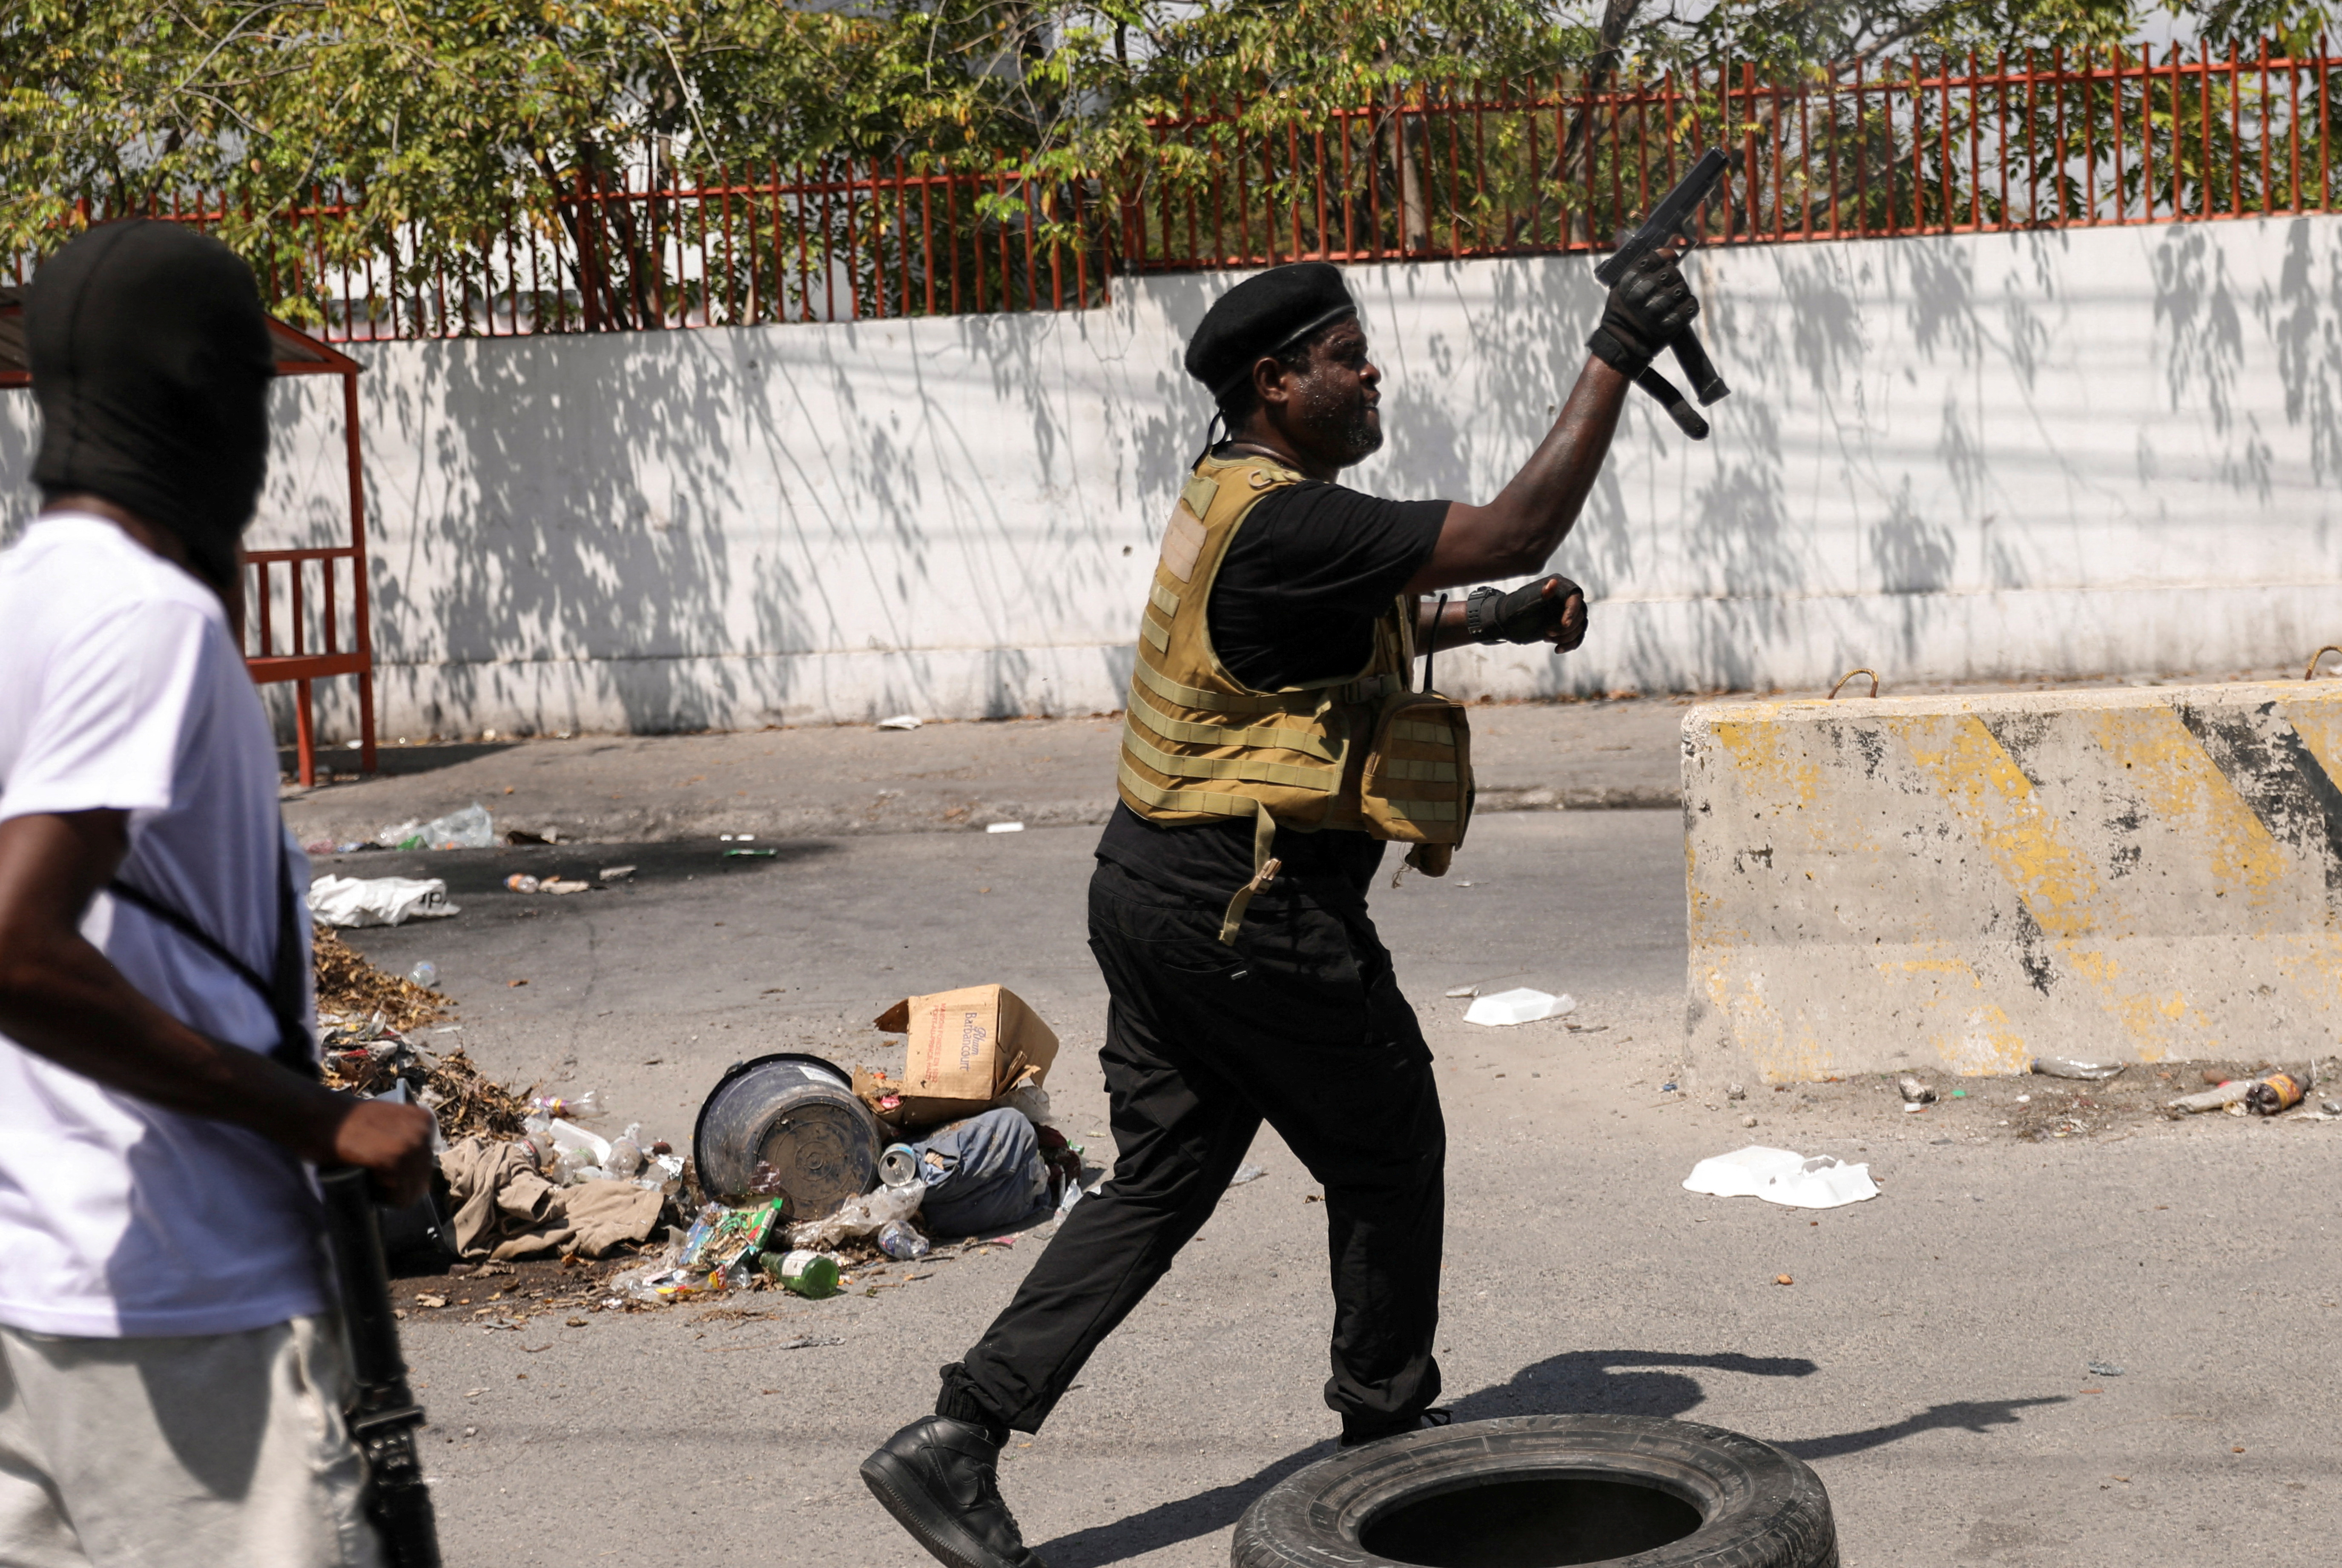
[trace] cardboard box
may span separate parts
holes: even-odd
[[[986,985],[909,998],[896,1004],[873,1022],[881,1032],[908,1034],[905,1071],[899,1082],[864,1070],[856,1074],[856,1090],[886,1121],[921,1127],[980,1113],[1023,1084],[1041,1085],[1057,1050],[1057,1037],[1019,997],[999,985]]]

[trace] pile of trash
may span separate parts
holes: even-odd
[[[735,1065],[709,1095],[699,1117],[698,1204],[686,1235],[609,1283],[628,1303],[660,1306],[740,1290],[783,1289],[812,1300],[834,1294],[856,1268],[882,1260],[916,1261],[951,1237],[1008,1243],[998,1233],[1066,1213],[1085,1195],[1084,1150],[1054,1127],[1042,1080],[1056,1051],[1056,1035],[1012,993],[988,985],[904,1000],[877,1019],[878,1028],[909,1035],[903,1077],[866,1067],[849,1076],[821,1058],[785,1054]]]
[[[1047,1116],[1046,1095],[1030,1085],[1016,1104],[998,1106],[917,1134],[917,1141],[886,1147],[876,1187],[808,1218],[794,1220],[786,1193],[754,1192],[743,1203],[703,1203],[686,1234],[650,1260],[611,1279],[611,1290],[631,1302],[659,1306],[736,1291],[781,1288],[812,1300],[835,1295],[852,1270],[882,1258],[908,1263],[927,1256],[942,1240],[981,1236],[1067,1212],[1084,1196],[1081,1145],[1069,1144],[1055,1127],[1031,1120],[1028,1110]],[[776,1187],[780,1174],[760,1163],[753,1187]]]
[[[458,1044],[442,1053],[427,1048],[391,1024],[380,1010],[363,1018],[330,1013],[320,1008],[320,1075],[327,1087],[365,1096],[409,1100],[433,1111],[445,1143],[470,1136],[505,1138],[522,1135],[529,1103],[481,1073]]]
[[[439,850],[553,844],[565,841],[560,830],[548,826],[540,830],[508,828],[499,836],[489,811],[477,803],[426,822],[413,819],[382,827],[371,839],[346,841],[321,839],[305,844],[305,851],[313,855],[388,851]]]
[[[522,1096],[482,1074],[458,1045],[441,1053],[425,1046],[409,1034],[444,1014],[446,1000],[425,982],[436,976],[428,964],[419,964],[407,977],[395,976],[374,966],[328,929],[316,932],[312,952],[322,1078],[328,1087],[370,1097],[390,1096],[408,1099],[435,1112],[444,1142],[471,1136],[508,1137],[520,1135],[529,1110]]]
[[[639,1123],[630,1123],[614,1137],[606,1139],[579,1124],[606,1116],[599,1092],[590,1089],[575,1097],[542,1095],[530,1098],[521,1130],[538,1170],[557,1186],[605,1180],[625,1181],[679,1193],[686,1162],[664,1141],[646,1138]]]
[[[598,1093],[589,1090],[576,1096],[538,1095],[525,1102],[517,1136],[468,1135],[440,1153],[438,1164],[448,1216],[442,1233],[446,1248],[461,1258],[508,1261],[545,1253],[600,1258],[621,1245],[643,1243],[681,1218],[688,1165],[666,1142],[648,1138],[637,1122],[608,1139],[581,1124],[606,1115]]]
[[[611,1277],[607,1288],[624,1301],[663,1306],[736,1291],[779,1287],[812,1300],[837,1294],[853,1260],[836,1250],[794,1246],[785,1219],[788,1200],[776,1196],[738,1205],[704,1204],[683,1238],[646,1262]],[[923,1237],[912,1255],[923,1255],[928,1249]],[[887,1223],[899,1232],[908,1231],[899,1219]]]

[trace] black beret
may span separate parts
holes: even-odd
[[[1327,262],[1303,262],[1271,268],[1243,280],[1214,302],[1192,337],[1184,358],[1186,371],[1210,390],[1216,400],[1246,377],[1257,359],[1278,352],[1358,310],[1338,268]]]

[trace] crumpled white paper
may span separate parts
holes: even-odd
[[[1564,1015],[1574,1011],[1577,1004],[1568,994],[1556,995],[1524,987],[1476,997],[1465,1014],[1465,1022],[1491,1026],[1506,1026]]]
[[[1682,1185],[1686,1191],[1722,1197],[1754,1196],[1785,1206],[1809,1209],[1835,1208],[1877,1197],[1880,1190],[1869,1176],[1867,1164],[1849,1165],[1828,1154],[1807,1157],[1790,1151],[1756,1145],[1700,1161]]]

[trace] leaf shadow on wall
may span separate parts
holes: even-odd
[[[377,657],[440,693],[434,723],[503,711],[540,730],[613,710],[640,733],[771,722],[806,711],[936,712],[965,704],[966,653],[976,654],[981,710],[996,715],[1057,710],[1039,648],[1099,666],[1085,690],[1127,680],[1123,548],[1151,541],[1178,483],[1166,454],[1185,436],[1181,409],[1141,404],[1152,366],[1123,365],[1129,327],[1099,312],[387,346],[366,394],[370,453],[415,455],[370,465]],[[1107,428],[1140,434],[1100,485],[1095,450]],[[851,655],[852,693],[837,687],[836,655]]]

